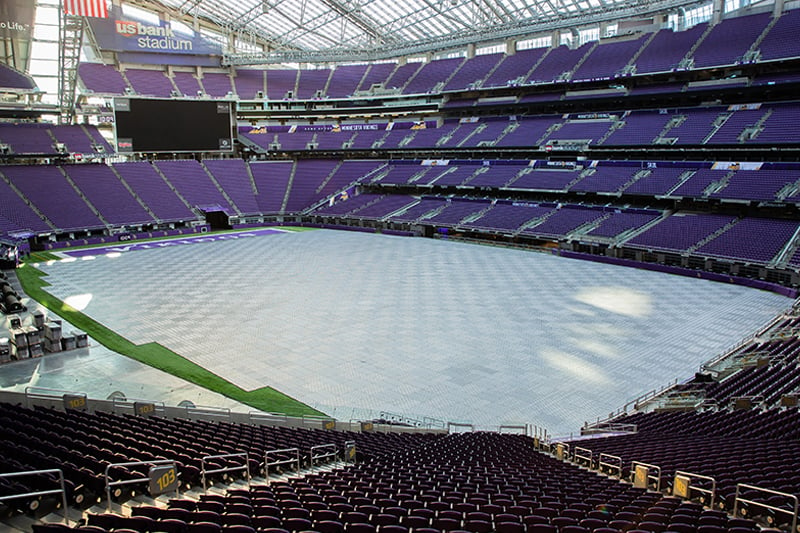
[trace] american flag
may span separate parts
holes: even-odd
[[[102,18],[108,18],[108,12],[106,2],[106,0],[63,0],[63,4],[64,12],[68,15]]]

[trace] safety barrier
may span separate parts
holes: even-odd
[[[251,475],[249,465],[249,454],[245,452],[240,453],[205,456],[201,458],[201,474],[202,484],[204,491],[207,490],[207,475],[220,473],[242,471],[246,471],[246,477],[248,488],[250,485]],[[244,465],[237,465],[219,468],[211,470],[206,470],[206,464],[210,461],[216,459],[232,459],[235,458],[244,458]]]
[[[64,514],[64,523],[68,525],[67,506],[67,502],[64,478],[63,471],[59,469],[47,469],[43,470],[24,471],[5,473],[0,473],[0,479],[7,478],[21,477],[48,474],[58,474],[60,489],[38,491],[0,496],[0,502],[37,496],[41,496],[61,494],[62,503],[62,510]]]
[[[618,478],[622,478],[622,458],[611,454],[601,453],[598,458],[598,470]],[[615,462],[608,462],[613,461]]]
[[[473,424],[454,422],[447,422],[447,433],[453,433],[474,432],[474,426]]]
[[[198,406],[191,403],[187,403],[183,405],[178,406],[184,408],[187,418],[203,419],[208,420],[218,420],[231,421],[231,410],[228,408],[205,406]]]
[[[131,479],[115,481],[110,481],[110,470],[117,468],[121,468],[133,466],[144,466],[149,465],[153,466],[160,465],[171,465],[175,468],[175,461],[171,460],[163,459],[162,460],[142,461],[116,463],[108,464],[105,469],[104,474],[105,486],[105,490],[107,498],[107,508],[111,512],[112,504],[112,488],[116,487],[142,483],[151,481],[149,477],[140,477]],[[175,469],[175,474],[177,481],[177,469]],[[175,492],[178,493],[177,487]]]
[[[692,492],[698,492],[704,495],[702,499],[705,506],[713,508],[716,494],[716,480],[712,477],[681,471],[676,471],[673,483],[673,495],[689,499],[692,497]],[[696,479],[711,482],[711,489],[696,486],[692,483],[692,479]],[[707,497],[709,501],[705,501]]]
[[[651,481],[655,483],[654,491],[661,492],[661,469],[659,466],[637,461],[633,461],[631,464],[631,472],[633,476],[633,482],[635,487],[649,489],[651,488]]]
[[[266,451],[265,456],[265,476],[268,484],[269,483],[270,467],[274,467],[286,465],[295,465],[294,471],[299,474],[301,468],[300,453],[299,448],[293,447],[295,448],[290,448],[271,450]],[[270,457],[278,454],[285,455],[293,454],[293,457],[288,459],[279,459],[270,461]]]
[[[322,445],[313,446],[310,448],[311,454],[311,465],[315,466],[319,463],[317,462],[325,459],[336,458],[338,455],[338,451],[335,444],[326,444]]]
[[[33,408],[33,400],[45,400],[60,403],[64,409],[86,409],[88,404],[88,397],[86,393],[66,390],[47,388],[35,386],[27,386],[24,391],[25,400],[24,404],[26,408]]]
[[[528,435],[529,433],[528,429],[528,425],[500,425],[498,429],[498,433],[507,433]]]
[[[589,449],[576,446],[573,452],[573,462],[578,464],[589,468],[593,468],[593,452]]]
[[[773,490],[740,483],[741,484],[737,484],[733,512],[735,516],[739,516],[740,511],[739,507],[740,503],[761,507],[777,513],[787,514],[791,516],[791,528],[788,530],[794,533],[797,532],[799,502],[797,496],[790,494]],[[742,489],[757,491],[776,496],[781,496],[794,503],[792,512],[783,508],[745,498],[740,495]],[[768,524],[773,528],[777,524]]]
[[[155,401],[144,399],[113,397],[111,400],[111,410],[115,413],[134,414],[142,416],[149,416],[154,415],[165,416],[165,403],[162,401]]]

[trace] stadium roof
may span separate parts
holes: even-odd
[[[690,3],[683,0],[159,0],[161,4],[182,17],[190,16],[208,20],[234,33],[254,37],[260,42],[269,44],[275,61],[305,61],[309,62],[375,60],[440,50],[475,43],[490,42],[578,25],[665,12]]]

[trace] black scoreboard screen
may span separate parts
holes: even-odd
[[[233,148],[234,109],[232,101],[159,99],[131,98],[123,97],[114,99],[114,109],[116,133],[117,151],[121,153],[132,152],[231,152]]]

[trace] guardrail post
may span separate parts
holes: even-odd
[[[299,473],[301,468],[300,457],[300,453],[298,448],[287,448],[283,449],[269,450],[265,452],[265,476],[267,484],[269,484],[269,470],[270,466],[279,466],[287,464],[295,464],[295,471]],[[294,453],[294,459],[284,459],[270,462],[269,458],[271,454],[282,454],[285,453]]]
[[[797,533],[799,503],[798,496],[791,494],[741,483],[736,485],[736,489],[733,512],[734,516],[739,516],[739,502],[745,503],[765,508],[777,513],[782,513],[791,515],[791,527],[789,531],[793,533]],[[783,497],[794,502],[793,511],[789,511],[779,507],[744,498],[740,496],[741,489],[752,490]],[[770,524],[771,527],[776,527],[776,524]]]
[[[249,488],[251,478],[249,466],[249,454],[245,452],[241,453],[228,454],[205,456],[201,458],[201,477],[204,490],[207,490],[207,474],[211,474],[227,472],[240,471],[245,470],[247,482]],[[245,462],[244,465],[238,466],[224,467],[212,470],[206,470],[206,461],[213,459],[225,459],[234,458],[236,457],[244,457]]]
[[[151,465],[164,465],[171,464],[175,468],[177,474],[177,467],[174,460],[161,459],[163,460],[142,461],[119,463],[107,464],[104,473],[105,487],[107,499],[107,508],[110,512],[112,508],[111,489],[113,487],[141,483],[150,481],[148,477],[143,477],[120,481],[110,481],[109,473],[112,468],[132,466]]]
[[[0,473],[0,478],[6,478],[21,477],[45,474],[58,474],[60,488],[51,490],[37,491],[12,495],[0,496],[0,502],[7,501],[35,496],[43,496],[57,494],[61,493],[62,504],[62,508],[64,516],[64,523],[69,524],[66,492],[63,471],[59,469],[46,469],[44,470],[23,471],[6,473]]]

